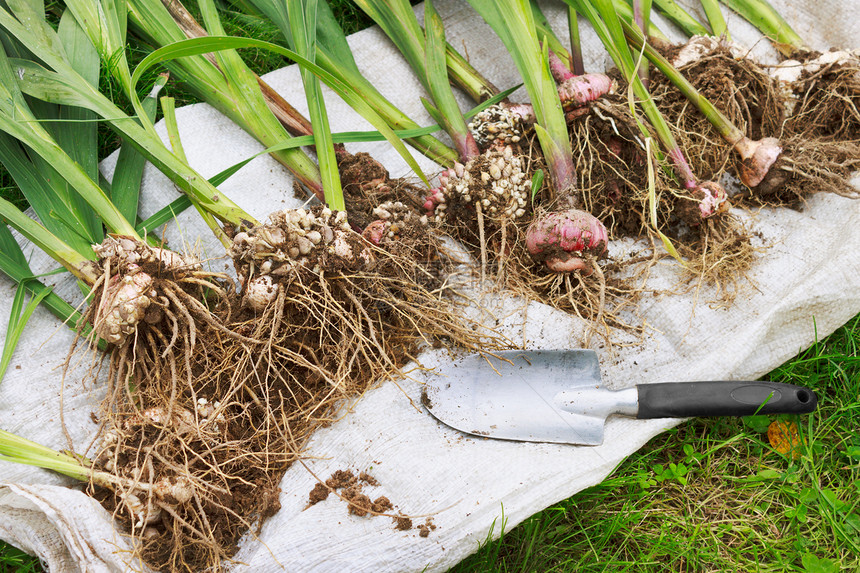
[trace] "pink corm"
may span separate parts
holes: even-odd
[[[722,186],[712,181],[707,181],[700,184],[695,190],[693,194],[699,201],[698,205],[700,214],[703,219],[709,218],[727,211],[730,206],[726,192]]]
[[[580,270],[587,275],[593,270],[587,257],[599,257],[606,252],[608,240],[607,231],[602,223],[594,216],[584,211],[576,209],[546,213],[538,217],[526,231],[526,245],[530,253],[536,260],[543,261],[550,270],[556,272],[568,272]]]
[[[386,222],[382,220],[375,220],[367,225],[361,234],[368,241],[374,245],[378,246],[385,235],[387,230]]]
[[[593,101],[610,92],[612,85],[612,80],[607,76],[603,74],[585,74],[585,75],[573,77],[557,85],[560,99],[564,106],[583,106]]]
[[[767,137],[756,141],[744,138],[735,144],[735,149],[741,157],[742,161],[739,171],[739,176],[745,185],[751,188],[759,185],[766,177],[770,169],[780,156],[782,149],[777,138]]]
[[[444,192],[450,179],[455,179],[462,178],[465,171],[465,166],[459,162],[455,162],[454,167],[448,169],[442,172],[439,176],[439,185],[430,190],[430,194],[426,197],[423,207],[431,215],[439,204],[445,202]]]
[[[551,49],[549,55],[550,70],[558,85],[558,91],[561,102],[566,107],[576,107],[583,106],[610,92],[612,87],[612,80],[607,75],[590,73],[577,76],[571,72],[566,65]]]

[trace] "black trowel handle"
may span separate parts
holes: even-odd
[[[704,382],[664,383],[637,385],[639,404],[637,418],[642,419],[677,417],[743,416],[755,414],[776,414],[783,413],[800,414],[812,412],[817,404],[817,396],[809,389],[795,385],[763,381],[708,381]]]

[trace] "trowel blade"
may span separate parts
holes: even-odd
[[[445,424],[468,434],[509,440],[591,445],[600,445],[603,440],[605,416],[570,411],[570,406],[559,402],[560,393],[581,390],[602,392],[598,356],[591,350],[566,350],[562,351],[506,351],[491,355],[470,355],[437,368],[425,385],[422,402],[435,417]]]

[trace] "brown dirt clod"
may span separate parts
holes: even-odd
[[[321,483],[317,483],[314,487],[309,494],[309,504],[313,505],[328,498],[330,491],[329,487],[325,484]]]
[[[395,516],[393,518],[395,525],[395,529],[401,531],[407,531],[413,528],[413,524],[412,519],[406,516]]]

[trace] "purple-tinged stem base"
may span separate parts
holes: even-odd
[[[669,151],[668,155],[675,169],[676,173],[681,180],[685,189],[690,190],[694,189],[698,186],[698,182],[693,172],[682,151],[677,147]]]
[[[567,66],[562,59],[557,56],[551,49],[548,52],[550,72],[557,83],[562,83],[575,76]]]

